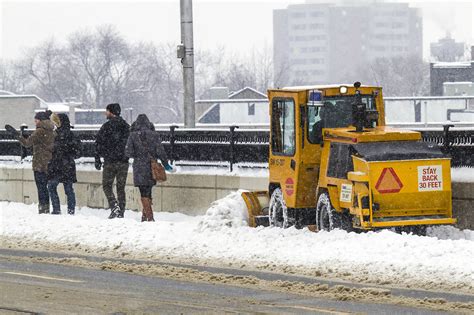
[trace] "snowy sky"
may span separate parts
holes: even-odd
[[[159,0],[117,1],[104,0],[100,1],[82,0],[44,1],[0,0],[0,57],[13,58],[21,54],[22,50],[43,40],[53,37],[59,40],[64,40],[68,34],[82,28],[88,28],[103,24],[114,24],[128,39],[136,41],[149,41],[178,44],[180,38],[179,27],[179,0],[167,1]],[[255,1],[245,0],[194,0],[195,48],[212,49],[223,46],[241,53],[253,48],[272,43],[272,9],[285,8],[289,4],[301,3],[305,0],[259,0]],[[412,6],[421,7],[424,13],[424,46],[425,58],[429,53],[429,43],[443,37],[448,29],[457,40],[466,41],[474,44],[474,5],[472,0],[438,1],[412,0]],[[394,0],[400,2],[407,2],[400,0]]]

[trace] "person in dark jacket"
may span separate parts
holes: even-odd
[[[40,214],[45,213],[49,213],[50,208],[49,199],[49,195],[47,187],[47,181],[48,183],[47,174],[48,164],[52,157],[53,146],[55,137],[54,130],[54,125],[49,118],[51,112],[39,112],[34,116],[35,120],[36,130],[32,133],[30,137],[26,138],[21,135],[18,131],[14,134],[18,137],[20,143],[26,148],[33,147],[33,159],[32,166],[34,173],[34,177],[38,193],[38,199],[39,203],[38,208]]]
[[[108,201],[111,210],[110,219],[117,218],[123,218],[126,205],[126,199],[125,188],[128,172],[129,164],[128,159],[125,155],[125,148],[130,132],[130,125],[120,116],[121,110],[119,103],[113,103],[106,106],[106,114],[108,121],[103,124],[97,135],[96,142],[96,149],[95,166],[98,171],[102,168],[101,156],[104,160],[103,181],[102,179],[104,193]],[[116,180],[117,199],[113,192],[113,184]]]
[[[141,113],[131,127],[131,133],[126,146],[126,156],[133,158],[133,174],[134,186],[139,188],[143,208],[142,217],[142,221],[154,221],[152,205],[152,189],[156,182],[153,178],[151,168],[151,159],[159,159],[164,167],[168,171],[172,171],[172,167],[169,165],[166,152],[157,134],[153,125],[145,115]]]
[[[53,114],[51,119],[57,126],[53,152],[53,156],[48,165],[48,189],[53,209],[52,214],[60,214],[60,202],[57,190],[59,183],[63,183],[64,189],[67,199],[68,214],[74,215],[75,211],[76,201],[73,184],[77,182],[75,159],[80,156],[81,148],[80,140],[72,133],[69,119],[66,114]]]

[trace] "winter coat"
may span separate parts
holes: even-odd
[[[48,167],[48,180],[56,180],[62,183],[77,183],[75,159],[80,157],[81,149],[81,141],[72,133],[67,116],[60,114],[59,116],[61,120],[61,126],[56,131],[56,136],[54,144],[53,155]]]
[[[131,158],[133,158],[133,177],[135,186],[152,186],[156,184],[156,181],[152,177],[150,161],[150,154],[152,158],[161,160],[163,165],[167,165],[168,163],[167,155],[163,145],[160,140],[156,132],[146,127],[140,127],[131,132],[126,148],[126,155]]]
[[[130,126],[122,117],[117,116],[110,119],[105,123],[103,124],[96,137],[96,157],[103,157],[105,163],[128,162],[128,158],[125,155],[125,148],[130,132]]]
[[[32,165],[33,171],[42,172],[47,172],[48,168],[48,164],[52,157],[53,148],[55,136],[54,129],[54,124],[49,120],[44,120],[39,123],[36,130],[32,133],[30,137],[26,138],[22,136],[19,137],[19,141],[23,146],[28,148],[33,146],[33,158]]]

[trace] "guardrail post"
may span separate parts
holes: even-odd
[[[233,170],[233,165],[235,160],[234,157],[235,138],[235,129],[239,128],[239,127],[234,125],[229,127],[230,131],[230,160],[229,158],[230,166],[230,172],[234,171]]]
[[[175,129],[179,128],[179,127],[175,125],[171,125],[170,128],[170,160],[171,164],[173,164],[175,159]]]
[[[443,147],[445,151],[451,153],[450,150],[450,140],[449,129],[455,126],[450,124],[451,125],[443,125]]]

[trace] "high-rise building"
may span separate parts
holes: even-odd
[[[346,82],[351,78],[357,77],[357,72],[363,71],[366,66],[375,59],[383,57],[388,58],[400,56],[416,56],[422,60],[422,18],[419,9],[409,7],[408,3],[395,3],[372,1],[339,1],[328,3],[308,3],[287,6],[287,9],[275,10],[273,14],[275,86],[306,84],[318,84],[340,82]]]

